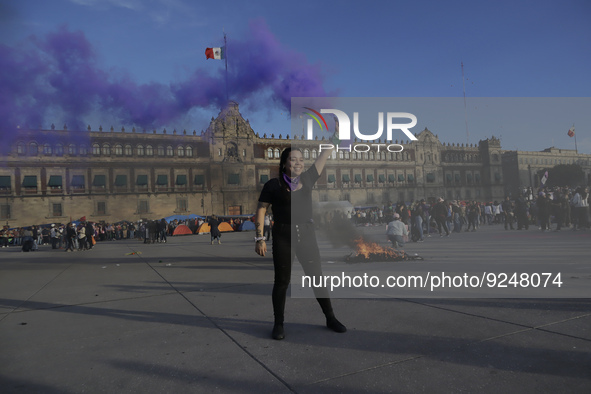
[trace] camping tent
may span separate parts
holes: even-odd
[[[253,222],[249,221],[246,221],[242,223],[239,228],[239,231],[251,231],[255,230],[255,226]]]
[[[230,225],[230,224],[226,222],[223,222],[219,224],[218,228],[220,232],[229,232],[234,231]],[[210,231],[210,227],[208,223],[204,223],[197,229],[196,233],[199,234],[209,233]]]
[[[201,226],[200,225],[196,231],[196,234],[202,234],[209,233],[210,231],[210,227],[208,223],[203,223]]]
[[[234,230],[230,224],[226,222],[223,222],[219,224],[218,228],[220,232],[229,232],[234,231]]]
[[[180,225],[176,227],[173,233],[173,236],[180,235],[187,235],[192,234],[192,232],[188,226],[184,225]]]

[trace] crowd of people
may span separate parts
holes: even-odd
[[[454,233],[476,231],[483,225],[501,225],[507,230],[527,230],[531,227],[544,231],[559,231],[567,227],[574,231],[590,229],[589,210],[590,195],[586,186],[573,189],[566,187],[557,187],[553,188],[542,188],[535,191],[531,188],[526,188],[515,198],[508,196],[502,201],[483,202],[479,201],[445,200],[442,196],[428,202],[423,199],[407,203],[403,202],[389,203],[382,207],[367,207],[355,209],[346,213],[346,217],[356,226],[387,225],[387,236],[395,247],[404,246],[404,240],[422,242],[433,234],[442,237],[447,237]],[[329,226],[336,215],[343,216],[342,212],[325,213],[319,220],[322,225]],[[399,221],[404,227],[394,222]]]
[[[193,234],[204,222],[210,223],[213,216],[208,218],[189,219],[180,221],[176,219],[168,222],[164,218],[159,220],[140,220],[136,222],[129,222],[125,221],[116,223],[92,222],[83,217],[79,220],[63,224],[34,225],[26,227],[10,228],[4,225],[0,232],[0,248],[6,248],[14,246],[20,248],[24,251],[33,251],[38,250],[39,246],[50,245],[52,249],[65,249],[66,252],[91,250],[97,242],[131,239],[136,239],[145,243],[166,243],[168,236],[172,236],[176,228],[180,225],[187,225]],[[241,218],[230,218],[225,221],[236,231],[245,219]],[[218,225],[223,221],[216,218]],[[220,235],[215,238],[219,241]]]
[[[586,187],[571,188],[565,187],[537,189],[527,188],[516,198],[507,197],[502,201],[483,202],[477,201],[446,200],[441,197],[428,202],[423,199],[408,203],[390,203],[382,207],[368,207],[355,209],[346,213],[335,211],[318,218],[320,225],[330,225],[335,215],[344,216],[357,226],[386,225],[396,220],[405,225],[407,233],[403,234],[398,225],[389,227],[387,236],[397,235],[396,248],[404,245],[401,239],[423,242],[430,235],[448,236],[452,233],[476,231],[483,225],[502,225],[507,230],[528,230],[531,226],[543,231],[559,231],[567,227],[574,231],[590,229],[589,206],[591,195]],[[4,226],[0,233],[0,247],[18,246],[26,250],[37,250],[40,245],[51,245],[52,249],[79,250],[90,250],[96,242],[130,239],[137,239],[146,243],[165,243],[179,225],[186,225],[194,232],[204,223],[212,224],[212,217],[219,226],[224,220],[213,216],[182,221],[150,220],[140,220],[136,222],[102,223],[92,223],[84,217],[78,221],[65,224],[11,228]],[[268,212],[264,220],[264,234],[269,241],[274,218]],[[234,230],[238,230],[245,218],[229,218],[225,220]],[[213,231],[212,242],[220,242],[220,231]]]

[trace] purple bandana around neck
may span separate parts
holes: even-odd
[[[290,188],[291,191],[293,191],[297,189],[299,183],[300,177],[298,176],[294,178],[292,178],[288,177],[284,172],[283,174],[283,178]]]

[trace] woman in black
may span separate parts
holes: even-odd
[[[264,219],[268,206],[273,205],[274,226],[272,232],[274,272],[274,285],[272,295],[274,315],[273,339],[284,339],[284,330],[283,325],[286,294],[290,281],[292,263],[295,255],[302,266],[306,275],[313,276],[322,275],[320,256],[312,220],[312,200],[311,195],[312,187],[319,177],[332,150],[323,150],[313,165],[304,173],[304,159],[301,151],[296,148],[286,148],[281,155],[279,177],[272,179],[265,184],[260,196],[256,216],[256,241],[255,252],[263,257],[268,250],[263,235]],[[332,309],[331,302],[326,288],[315,288],[315,294],[325,316],[327,327],[336,332],[344,333],[347,328],[337,320]]]
[[[214,244],[214,240],[217,240],[217,244],[221,244],[221,233],[219,229],[219,226],[220,222],[217,217],[216,215],[212,215],[208,223],[210,226],[211,244],[213,245]]]

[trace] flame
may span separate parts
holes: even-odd
[[[358,256],[362,256],[366,259],[370,259],[373,255],[381,258],[390,259],[400,259],[405,257],[404,251],[399,251],[389,248],[384,247],[374,242],[367,241],[362,238],[357,238],[354,242]]]

